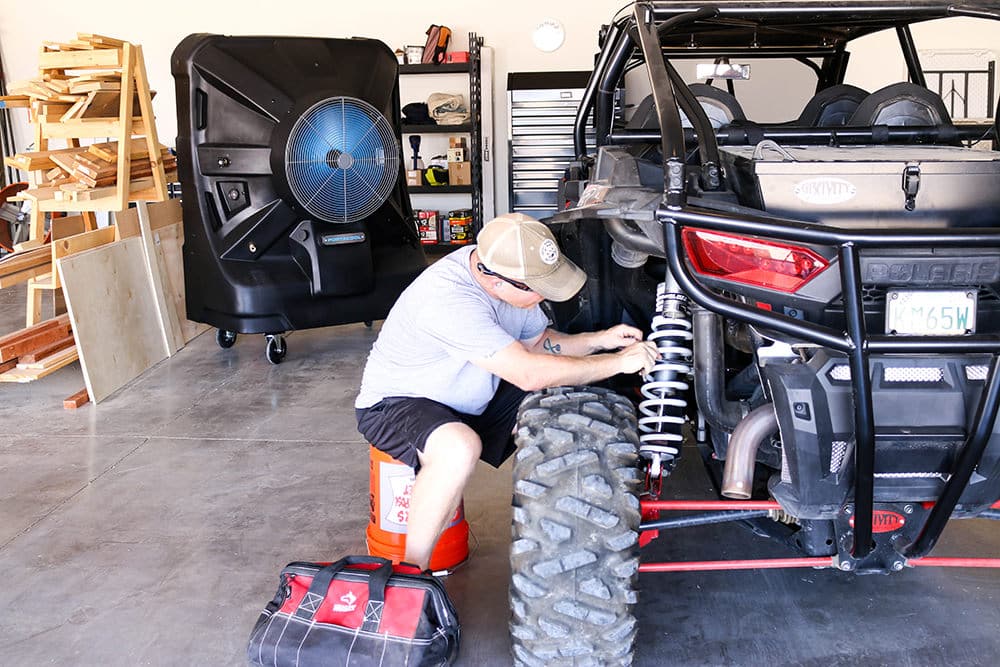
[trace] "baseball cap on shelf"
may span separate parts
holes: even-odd
[[[494,218],[481,229],[477,236],[477,251],[480,260],[489,270],[508,278],[522,282],[547,300],[559,302],[569,300],[581,290],[587,277],[581,269],[563,255],[552,232],[543,224],[524,214],[512,213]]]

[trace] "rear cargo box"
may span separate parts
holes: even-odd
[[[782,147],[767,142],[756,147],[720,147],[726,171],[743,204],[781,216],[850,227],[1000,226],[1000,153],[959,147],[917,146]]]

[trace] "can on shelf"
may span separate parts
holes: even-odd
[[[449,212],[448,216],[451,244],[468,244],[473,242],[473,218],[471,209],[457,209]]]

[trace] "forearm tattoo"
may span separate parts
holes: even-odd
[[[561,354],[561,346],[558,344],[553,344],[550,337],[546,337],[543,343],[543,349],[551,353],[556,355]]]

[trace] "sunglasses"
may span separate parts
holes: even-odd
[[[481,262],[477,262],[477,269],[486,275],[497,278],[505,282],[522,291],[532,291],[531,287],[525,284],[506,277],[490,270]]]

